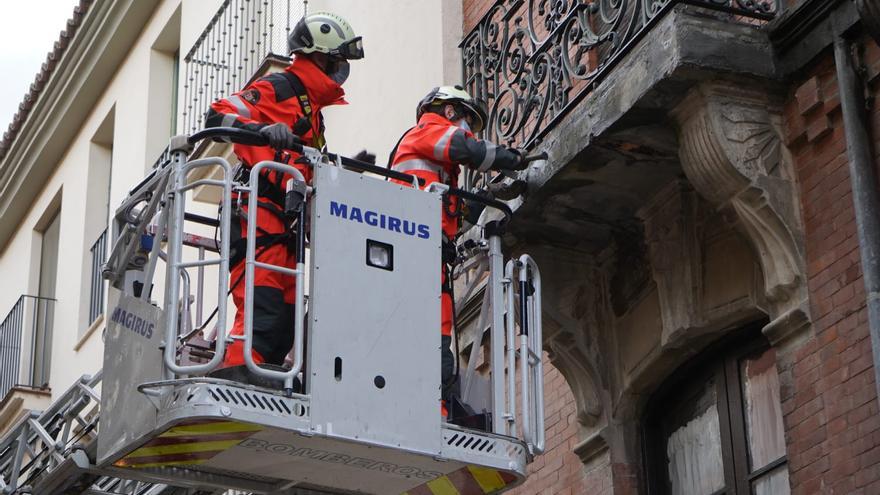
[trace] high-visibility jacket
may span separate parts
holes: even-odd
[[[257,131],[266,126],[280,122],[301,130],[300,137],[306,143],[319,148],[323,146],[323,125],[321,109],[330,105],[345,104],[343,89],[308,58],[297,58],[283,71],[296,77],[294,81],[283,73],[274,73],[260,78],[239,92],[213,103],[207,115],[206,127],[225,126]],[[292,346],[294,317],[303,317],[292,313],[296,287],[293,277],[257,267],[254,282],[255,288],[253,344],[255,361],[281,364]],[[284,236],[288,227],[278,213],[283,206],[277,194],[267,194],[259,198],[261,206],[257,212],[257,237]],[[233,299],[237,310],[231,334],[242,335],[243,329],[245,283],[239,281],[245,270],[245,263],[237,262],[230,269],[230,281]],[[258,239],[257,256],[260,262],[295,268],[296,258],[283,242],[261,244]],[[234,152],[246,166],[252,166],[264,160],[276,160],[276,151],[267,146],[254,146],[234,144]],[[238,250],[243,250],[247,228],[245,216],[233,220],[231,240]],[[223,366],[235,366],[243,363],[243,347],[241,339],[228,346]],[[261,179],[272,185],[267,191],[283,191],[290,175],[267,170]],[[300,155],[291,153],[281,159],[302,172],[307,181],[311,181],[311,169],[304,165],[293,163]],[[309,126],[296,125],[305,115]],[[243,259],[243,253],[238,251],[236,258]],[[245,205],[243,215],[248,213]]]
[[[482,171],[513,167],[521,159],[518,155],[489,141],[476,139],[471,132],[462,129],[441,115],[426,112],[419,120],[418,124],[404,135],[391,156],[391,168],[396,171],[417,176],[425,180],[424,188],[432,182],[440,182],[453,187],[457,187],[460,164]],[[441,265],[441,283],[443,288],[441,296],[441,335],[450,336],[452,332],[453,303],[450,284],[447,283],[447,270]],[[451,240],[455,237],[459,228],[456,202],[453,198],[443,209],[442,218],[442,229],[446,237]]]
[[[398,145],[391,159],[391,166],[393,170],[414,175],[426,180],[426,185],[432,182],[440,182],[453,187],[458,187],[459,164],[482,172],[513,167],[521,159],[516,153],[486,140],[477,139],[471,132],[460,128],[443,116],[433,113],[425,113],[419,120],[418,124],[407,132]],[[459,224],[455,211],[455,200],[451,206],[444,209],[442,226],[444,234],[451,239],[457,234]]]
[[[233,127],[257,131],[269,124],[284,123],[293,128],[309,112],[310,126],[300,136],[305,143],[318,148],[324,145],[322,108],[333,105],[346,104],[343,88],[329,77],[311,60],[297,57],[284,71],[293,75],[300,81],[307,95],[297,95],[288,78],[282,73],[275,73],[259,78],[243,90],[228,97],[214,102],[207,114],[206,127]],[[276,151],[267,146],[255,146],[234,144],[234,152],[245,164],[254,165],[264,160],[274,160]],[[292,153],[289,162],[303,173],[309,182],[311,171],[307,166],[293,163],[298,156]]]

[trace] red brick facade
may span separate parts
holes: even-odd
[[[827,51],[813,66],[804,77],[794,82],[785,109],[785,132],[788,148],[792,153],[801,195],[810,304],[815,337],[802,345],[793,356],[780,359],[783,411],[786,428],[791,485],[794,493],[880,493],[880,430],[871,345],[867,325],[867,315],[846,148],[833,54]],[[871,40],[863,39],[866,60],[875,75],[880,62],[880,49]],[[871,114],[873,137],[877,142],[880,114],[875,107]]]
[[[579,458],[572,451],[579,441],[574,398],[569,387],[560,373],[551,365],[544,368],[545,400],[546,454],[538,457],[528,468],[529,478],[525,484],[509,493],[520,495],[542,493],[566,494],[587,493],[603,494],[611,492],[603,489],[604,480],[608,478],[607,465],[597,467],[600,471],[597,476],[586,471]]]
[[[494,4],[494,0],[463,0],[463,32],[468,34],[488,10],[490,6]]]

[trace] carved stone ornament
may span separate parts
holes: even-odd
[[[603,414],[604,381],[598,370],[606,368],[598,341],[603,330],[607,328],[610,313],[605,281],[599,268],[576,253],[547,246],[532,246],[530,251],[542,268],[544,332],[544,347],[552,364],[563,376],[570,387],[574,396],[578,422],[584,427],[593,428],[600,424]]]
[[[693,90],[673,113],[680,127],[680,158],[686,175],[696,190],[716,207],[736,212],[741,230],[754,249],[762,268],[769,315],[772,321],[765,329],[765,334],[774,344],[793,336],[809,326],[809,319],[801,222],[798,211],[798,199],[787,153],[783,146],[779,129],[781,118],[776,105],[767,97],[766,92],[753,92],[726,83],[706,83]]]
[[[686,182],[675,180],[663,189],[655,198],[638,212],[645,224],[645,238],[649,253],[654,281],[657,285],[660,301],[662,324],[662,343],[669,343],[684,335],[689,328],[698,327],[703,324],[702,305],[702,253],[699,233],[700,204],[695,192]]]

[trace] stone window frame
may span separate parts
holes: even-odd
[[[724,467],[725,487],[709,495],[730,494],[728,495],[753,494],[752,481],[788,463],[787,454],[754,471],[749,472],[749,450],[742,382],[738,367],[742,359],[769,350],[772,346],[762,334],[761,329],[766,322],[747,326],[713,344],[680,367],[662,383],[650,398],[645,408],[641,423],[642,453],[645,479],[649,494],[665,494],[670,493],[665,450],[665,439],[660,424],[662,417],[678,394],[688,386],[695,387],[705,383],[713,376],[716,380],[716,393],[721,431],[722,453]]]

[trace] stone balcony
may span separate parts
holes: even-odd
[[[610,451],[611,463],[639,465],[638,420],[650,393],[664,377],[726,331],[757,322],[784,362],[785,355],[812,332],[807,297],[799,192],[783,135],[784,80],[795,67],[816,55],[818,48],[796,43],[797,35],[824,23],[821,12],[840,2],[802,2],[786,11],[776,1],[600,1],[550,2],[497,0],[461,43],[466,89],[488,101],[491,116],[485,137],[500,143],[548,153],[550,159],[523,172],[530,191],[513,205],[516,211],[505,242],[509,247],[535,255],[544,275],[545,349],[574,392],[583,441],[575,450],[585,463]],[[845,12],[837,22],[856,22]]]

